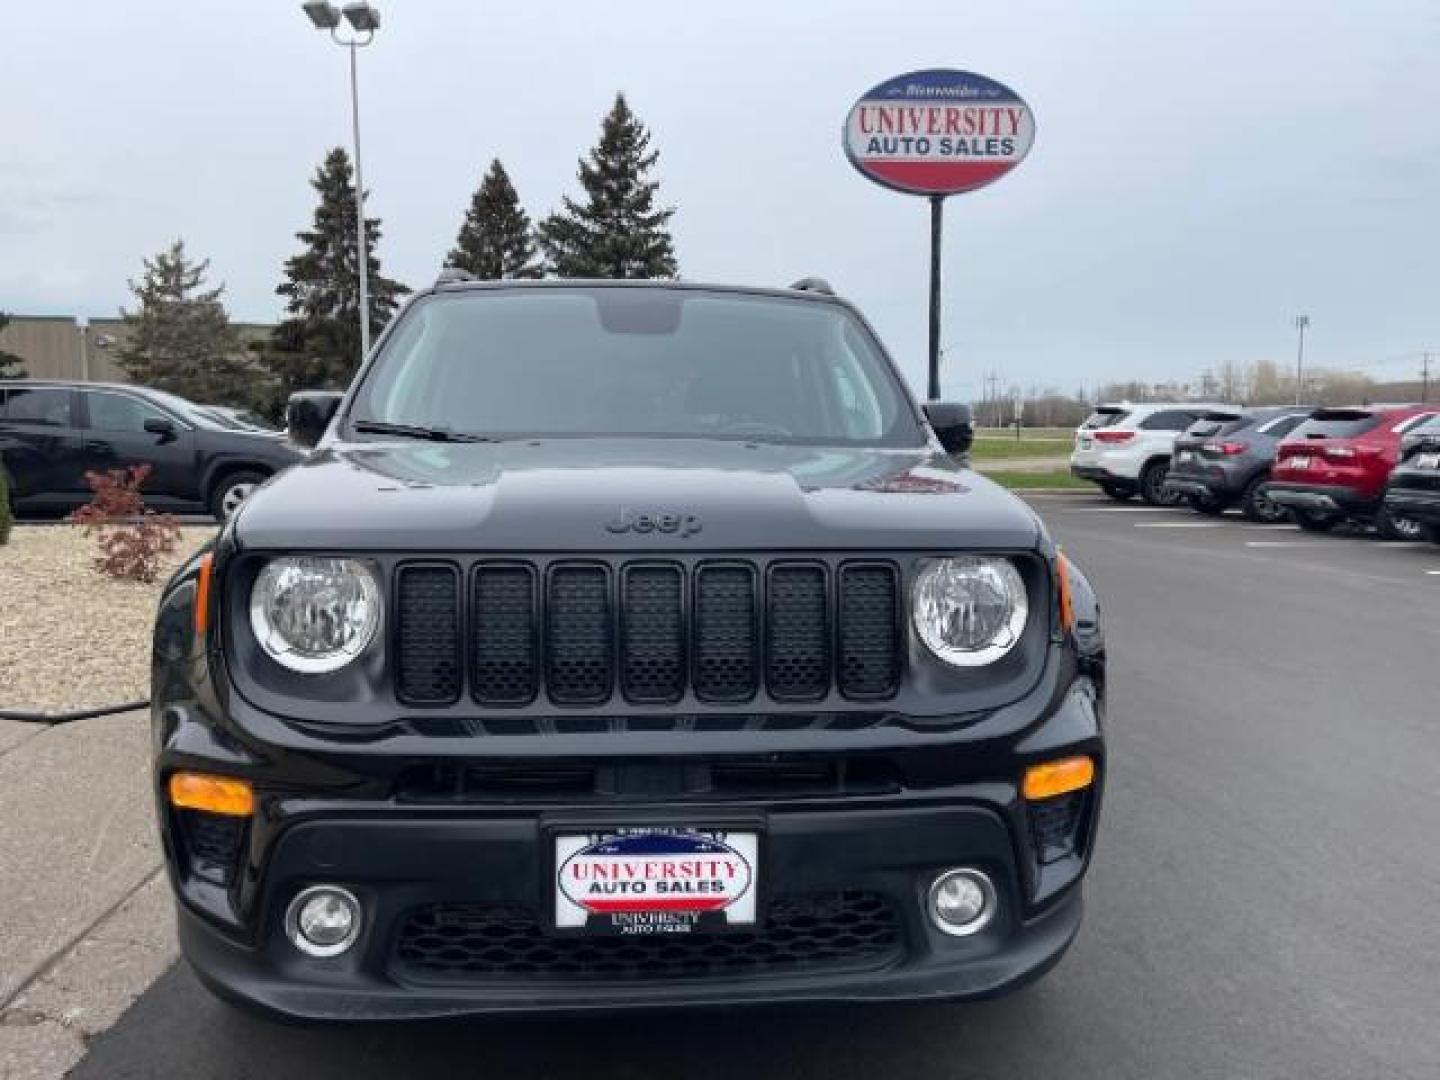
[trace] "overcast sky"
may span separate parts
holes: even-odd
[[[415,287],[432,281],[486,164],[499,155],[534,217],[574,190],[576,158],[596,140],[600,118],[620,90],[652,130],[685,278],[771,285],[818,273],[865,308],[916,387],[924,387],[928,221],[925,200],[877,188],[850,168],[840,148],[841,123],[854,98],[882,79],[917,67],[963,67],[1005,81],[1029,101],[1039,127],[1031,157],[996,185],[947,203],[944,295],[947,392],[978,396],[981,373],[1068,390],[1108,379],[1190,377],[1223,361],[1293,360],[1295,313],[1312,315],[1309,356],[1320,365],[1364,365],[1379,378],[1410,376],[1424,347],[1440,348],[1440,10],[1434,0],[1238,0],[963,4],[952,0],[774,0],[701,4],[671,0],[380,0],[385,26],[361,59],[363,140],[370,213],[382,217],[384,271]],[[25,314],[114,314],[143,257],[180,235],[226,285],[234,318],[273,321],[281,310],[274,288],[314,205],[308,178],[328,147],[350,142],[345,54],[309,26],[296,1],[7,0],[0,67],[0,309]]]

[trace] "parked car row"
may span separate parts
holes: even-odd
[[[1249,519],[1268,523],[1291,518],[1307,531],[1327,531],[1347,521],[1373,527],[1384,539],[1440,539],[1440,405],[1380,405],[1355,408],[1270,407],[1253,409],[1191,402],[1102,405],[1078,430],[1070,467],[1074,475],[1095,482],[1107,495],[1122,500],[1138,495],[1153,506],[1188,503],[1201,513],[1217,514],[1236,506]]]
[[[264,429],[260,419],[199,405],[168,393],[129,385],[32,380],[0,380],[0,467],[7,471],[13,507],[18,513],[67,511],[91,501],[85,473],[148,464],[153,468],[143,491],[147,504],[159,511],[210,513],[223,520],[231,514],[257,485],[300,459],[302,454],[278,431]]]

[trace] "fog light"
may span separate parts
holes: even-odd
[[[930,915],[938,930],[952,936],[968,936],[977,933],[991,922],[997,906],[996,892],[990,878],[981,871],[968,868],[948,870],[937,877],[929,892]]]
[[[318,885],[303,890],[292,900],[286,913],[286,932],[293,945],[303,953],[316,957],[334,957],[348,950],[358,938],[361,927],[362,914],[359,902],[348,890],[336,886]]]

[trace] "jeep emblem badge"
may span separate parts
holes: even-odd
[[[699,516],[695,514],[683,514],[667,511],[635,511],[622,506],[616,517],[605,523],[606,530],[614,534],[634,533],[638,534],[661,533],[686,538],[701,531],[702,526]]]

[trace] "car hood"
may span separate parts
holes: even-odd
[[[234,519],[235,539],[244,548],[440,551],[656,551],[953,548],[1020,550],[1035,548],[1042,533],[1036,515],[1018,498],[940,452],[791,446],[707,440],[575,438],[475,444],[441,444],[409,441],[329,444],[252,495]]]

